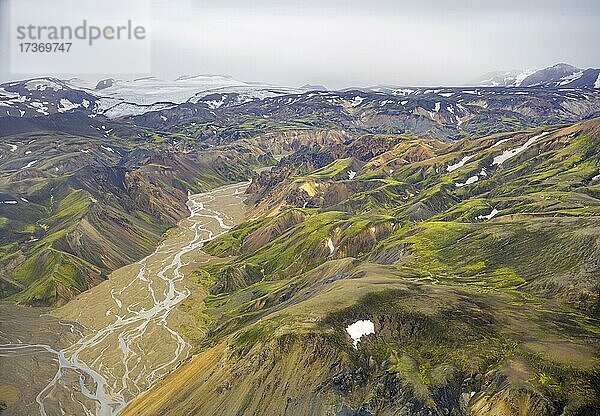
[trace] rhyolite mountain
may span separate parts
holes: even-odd
[[[399,134],[361,136],[352,141],[323,145],[318,138],[280,160],[274,168],[256,175],[248,192],[251,219],[203,248],[223,261],[199,268],[187,279],[210,290],[211,295],[184,306],[208,335],[194,341],[198,353],[125,408],[123,415],[168,414],[248,415],[253,414],[318,415],[593,415],[600,410],[599,358],[600,296],[600,118],[572,125],[556,125],[453,142]],[[371,321],[375,330],[355,343],[345,329],[357,321]]]
[[[247,193],[247,221],[202,248],[218,260],[185,276],[193,294],[179,308],[198,328],[178,328],[198,353],[125,408],[122,414],[217,415],[283,414],[288,415],[592,415],[600,412],[600,280],[600,89],[560,85],[571,70],[563,67],[543,73],[555,86],[530,75],[526,86],[405,88],[378,87],[331,91],[309,87],[305,90],[238,82],[222,76],[183,77],[166,83],[151,77],[132,81],[108,80],[99,84],[43,78],[0,85],[0,298],[31,305],[60,305],[104,280],[113,269],[142,258],[156,247],[166,231],[187,214],[186,195],[251,178]],[[370,321],[374,330],[354,343],[346,329],[358,321]]]

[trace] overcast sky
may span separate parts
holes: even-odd
[[[600,37],[600,1],[596,0],[451,0],[378,0],[365,1],[343,0],[218,0],[152,0],[152,74],[164,78],[175,78],[183,74],[227,74],[239,79],[297,86],[307,83],[325,85],[331,88],[384,84],[393,85],[460,85],[492,70],[540,68],[559,62],[567,62],[583,68],[600,66],[598,48]],[[28,74],[11,74],[3,63],[1,80],[24,78]],[[100,79],[104,74],[82,76],[89,79]],[[6,58],[4,41],[2,60]],[[60,74],[64,77],[78,74]]]

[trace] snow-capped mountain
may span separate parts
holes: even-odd
[[[600,88],[600,69],[591,68],[585,69],[581,69],[565,63],[559,63],[552,66],[536,71],[520,71],[516,70],[506,71],[499,71],[488,73],[471,82],[471,85],[490,87],[526,87],[549,88],[580,88],[587,89]]]
[[[63,81],[55,78],[38,78],[27,80],[0,84],[0,116],[29,117],[35,117],[58,113],[68,112],[76,109],[80,111],[91,113],[95,107],[97,97],[85,91],[73,88]]]
[[[580,69],[568,64],[561,63],[535,72],[523,80],[521,86],[528,87],[535,87],[539,86],[544,87],[585,88],[600,88],[600,69],[589,68],[587,69]]]

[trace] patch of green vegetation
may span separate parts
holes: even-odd
[[[561,392],[561,387],[552,376],[543,372],[540,372],[533,378],[528,381],[536,382],[545,389],[551,392],[556,395]]]
[[[197,192],[208,190],[220,185],[246,180],[250,174],[250,169],[259,156],[221,149],[204,152],[198,149],[208,147],[193,138],[176,132],[155,131],[128,123],[113,121],[110,128],[114,130],[110,137],[102,137],[87,123],[81,131],[85,136],[52,131],[14,137],[23,142],[36,138],[35,146],[43,157],[34,167],[41,173],[32,177],[17,178],[12,170],[5,172],[0,191],[8,195],[18,195],[27,199],[2,213],[0,243],[0,264],[6,274],[0,296],[13,295],[15,288],[23,290],[36,279],[45,279],[47,275],[25,276],[25,272],[35,272],[28,263],[23,263],[17,271],[18,279],[12,276],[13,269],[25,260],[39,258],[48,250],[62,251],[93,263],[104,272],[137,259],[154,249],[163,232],[174,225],[175,219],[187,213],[182,201],[172,201],[173,197],[182,198],[188,191]],[[102,280],[93,272],[83,272],[75,287],[69,287],[73,282],[74,271],[55,271],[61,282],[61,295],[68,297]],[[144,153],[142,157],[134,157],[135,163],[119,164],[120,157],[130,150]],[[39,299],[42,291],[38,286],[32,299]],[[27,281],[21,289],[13,283],[23,279]],[[101,145],[112,147],[116,152],[103,151]],[[49,269],[39,266],[41,272],[53,274]],[[48,297],[58,299],[51,294],[49,288]],[[181,189],[184,194],[175,191]]]
[[[33,224],[29,224],[25,226],[21,232],[27,234],[34,234],[36,231],[36,226]]]
[[[575,228],[573,221],[554,220],[550,222],[542,220],[528,220],[508,224],[489,222],[476,224],[430,221],[395,230],[394,234],[381,243],[380,247],[389,247],[400,243],[409,248],[411,255],[410,260],[398,266],[400,269],[417,276],[434,278],[449,283],[471,284],[492,289],[517,289],[532,281],[542,278],[571,278],[569,270],[573,270],[593,255],[595,248],[593,232],[589,233],[575,231],[589,227],[593,227],[592,223],[582,219]]]
[[[52,229],[56,230],[57,233],[62,233],[69,228],[69,225],[71,225],[85,216],[88,211],[88,209],[90,202],[89,194],[85,191],[81,190],[72,190],[54,206],[51,217],[46,218],[44,222]]]
[[[333,211],[311,216],[303,223],[292,228],[254,253],[248,254],[233,262],[222,265],[211,267],[213,273],[219,271],[224,272],[228,268],[235,267],[244,264],[260,265],[265,275],[277,278],[277,274],[299,273],[313,268],[324,261],[324,256],[328,234],[340,223],[348,218],[345,214]]]
[[[421,286],[414,286],[409,290],[390,289],[369,293],[361,298],[353,305],[340,311],[329,314],[321,323],[322,328],[343,328],[353,321],[369,317],[376,322],[375,335],[369,337],[369,342],[362,342],[355,356],[356,361],[371,356],[379,363],[386,361],[389,365],[386,371],[394,373],[423,400],[430,400],[430,388],[445,386],[459,374],[485,373],[492,370],[497,370],[505,360],[519,353],[518,341],[498,331],[500,327],[492,313],[480,309],[480,296],[473,292],[458,300],[458,304],[453,304],[456,299],[426,313],[414,311],[414,303],[428,302],[428,288]],[[346,339],[346,334],[340,333],[340,337]]]

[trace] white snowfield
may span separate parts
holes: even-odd
[[[73,109],[80,107],[83,103],[81,104],[72,103],[70,100],[66,99],[62,98],[64,99],[60,99],[59,104],[60,102],[60,107],[58,108],[58,112],[66,112]],[[82,100],[85,101],[87,100]],[[88,104],[89,106],[89,101]]]
[[[101,145],[100,147],[104,150],[109,152],[111,153],[115,153],[113,149],[112,148],[107,146]]]
[[[19,98],[19,94],[18,93],[6,91],[4,88],[0,88],[0,97],[3,98],[12,99]]]
[[[17,106],[20,116],[23,117],[26,113],[22,108],[27,108],[43,115],[50,115],[50,110],[54,102],[51,96],[45,95],[67,90],[65,87],[58,82],[47,78],[36,78],[24,82],[24,88],[32,93],[41,92],[42,98],[20,94],[15,92],[8,92],[0,87],[0,107],[12,107]],[[56,112],[63,113],[81,107],[90,108],[90,101],[83,99],[80,103],[74,102],[65,98],[60,98],[56,103]],[[9,83],[8,86],[14,86],[19,83]],[[7,109],[7,115],[11,115]]]
[[[502,139],[495,143],[491,146],[492,148],[495,147],[499,146],[504,143],[512,139],[512,137],[508,138]]]
[[[572,74],[561,78],[561,80],[559,83],[560,86],[565,85],[578,79],[582,77],[583,75],[583,71],[579,71]]]
[[[456,188],[457,187],[461,187],[472,184],[478,181],[479,179],[478,175],[475,175],[470,177],[463,183],[455,183]]]
[[[544,132],[540,134],[530,138],[522,145],[516,148],[504,151],[501,155],[494,157],[492,164],[495,165],[500,165],[508,160],[513,157],[524,151],[534,143],[540,138],[545,136],[549,134],[549,132]]]
[[[164,80],[153,77],[149,77],[132,80],[112,80],[112,85],[96,91],[94,84],[78,79],[72,79],[66,82],[71,88],[82,90],[99,98],[97,102],[98,110],[111,118],[144,114],[148,112],[170,108],[188,101],[195,103],[207,96],[214,94],[226,94],[235,93],[244,98],[240,102],[256,99],[260,99],[288,94],[296,94],[304,92],[302,89],[278,86],[262,83],[242,82],[227,76],[217,75],[183,76],[175,80]],[[217,100],[211,100],[207,102],[211,108],[217,108],[223,103]]]
[[[486,86],[490,87],[503,86],[517,87],[521,85],[524,79],[536,71],[530,70],[512,70],[510,71],[497,71],[489,73],[483,76],[487,79],[477,81],[478,86]]]
[[[458,162],[452,165],[450,165],[447,167],[447,171],[450,172],[451,172],[463,166],[470,160],[476,156],[474,155],[468,155],[470,156],[466,156]]]
[[[129,103],[110,98],[103,98],[97,101],[97,111],[107,117],[112,119],[121,117],[141,115],[150,112],[163,110],[175,107],[177,105],[175,104],[160,103],[148,105],[142,105]]]
[[[227,97],[224,95],[218,100],[212,100],[204,101],[204,103],[208,105],[210,109],[217,109],[221,107],[224,104]]]
[[[48,107],[41,102],[37,101],[33,101],[28,105],[32,108],[35,108],[37,112],[38,112],[44,115],[49,115],[48,108]]]
[[[491,219],[497,215],[500,211],[495,208],[488,214],[486,215],[480,215],[476,217],[477,220],[490,219]]]
[[[36,163],[38,162],[37,158],[36,160],[31,161],[22,167],[21,170],[30,168],[31,167]]]
[[[333,242],[331,238],[329,238],[327,242],[327,248],[328,246],[330,253],[328,254],[332,255],[335,250],[335,248]]]
[[[534,73],[536,71],[530,70],[526,70],[517,75],[515,83],[515,86],[520,86],[523,81],[530,75]]]
[[[64,88],[61,85],[49,79],[43,78],[38,79],[33,79],[29,81],[25,84],[25,88],[31,91],[37,90],[41,91],[45,91],[47,89],[51,89],[56,92]]]
[[[350,103],[352,107],[355,107],[359,105],[363,102],[365,98],[360,96],[355,96]]]
[[[358,343],[362,337],[371,334],[375,334],[374,326],[373,322],[369,320],[358,320],[346,328],[347,332],[353,340],[353,345],[355,349],[358,349]]]

